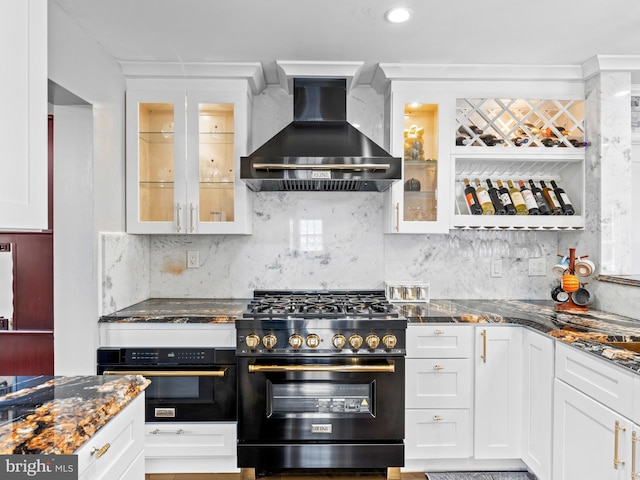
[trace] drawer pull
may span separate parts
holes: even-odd
[[[640,477],[640,473],[636,473],[636,444],[638,440],[638,437],[636,431],[632,431],[632,467],[631,476],[632,480],[636,479],[636,478]]]
[[[94,447],[90,450],[90,454],[91,456],[95,455],[95,458],[98,459],[102,457],[109,449],[111,445],[108,442],[99,449],[95,447]]]
[[[150,430],[150,434],[156,435],[161,434],[173,434],[180,435],[185,433],[185,431],[181,428],[176,429],[178,430],[172,431],[174,430],[166,431],[161,431],[160,429],[156,428],[151,431]]]
[[[487,360],[487,331],[483,330],[481,334],[482,335],[483,345],[483,352],[481,356],[481,358],[485,364]]]
[[[435,329],[433,333],[436,335],[443,335],[445,332],[442,330],[437,329],[436,331]]]
[[[444,370],[444,367],[440,365],[435,365],[434,368],[434,370],[439,371]]]
[[[619,431],[625,432],[626,428],[620,425],[619,421],[615,421],[615,425],[614,429],[615,433],[614,442],[614,469],[617,470],[619,465],[624,465],[625,461],[618,459],[619,439]]]
[[[442,416],[436,415],[433,418],[434,421],[440,421],[444,420]]]

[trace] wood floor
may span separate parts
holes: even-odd
[[[258,478],[266,480],[350,480],[356,478],[363,480],[384,480],[386,475],[369,473],[343,475],[337,474],[325,474],[319,473],[297,474],[281,474],[269,475]],[[240,480],[240,474],[232,474],[148,474],[145,476],[146,480]],[[401,475],[401,480],[425,480],[425,474],[421,472],[403,472]]]

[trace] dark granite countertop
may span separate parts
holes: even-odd
[[[398,303],[401,314],[407,318],[409,324],[466,323],[512,324],[525,326],[550,335],[576,347],[607,359],[640,374],[640,354],[635,354],[625,349],[615,348],[606,342],[640,342],[640,320],[595,310],[579,313],[556,312],[554,302],[545,300],[432,300],[428,303]],[[156,299],[149,299],[99,319],[101,323],[232,323],[240,316],[252,299]]]
[[[32,380],[30,386],[0,396],[0,454],[73,454],[147,387],[150,381],[143,377],[130,375],[113,377],[93,376],[49,377],[39,377]]]
[[[102,316],[98,321],[102,323],[234,323],[236,318],[240,316],[252,299],[195,299],[173,298],[152,298],[107,315]]]

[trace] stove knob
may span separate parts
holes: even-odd
[[[294,334],[289,337],[289,344],[292,348],[296,349],[300,348],[303,344],[303,339],[301,335],[297,334]]]
[[[395,347],[397,343],[397,339],[395,335],[390,334],[386,334],[382,339],[382,341],[386,349],[391,349]]]
[[[264,346],[268,349],[273,349],[277,343],[277,339],[275,335],[271,334],[267,334],[263,337],[262,341]]]
[[[361,346],[363,342],[363,337],[358,334],[354,334],[349,337],[349,344],[354,350],[358,350]]]
[[[369,349],[375,350],[378,346],[380,342],[380,338],[375,334],[371,334],[367,336],[365,341]]]
[[[333,336],[332,341],[334,347],[338,349],[342,349],[346,344],[347,340],[345,336],[342,334],[337,334]]]
[[[317,348],[320,344],[320,337],[316,334],[311,334],[306,337],[306,344],[311,348]]]
[[[253,350],[257,347],[260,342],[260,339],[258,335],[254,334],[249,334],[245,339],[246,346]]]

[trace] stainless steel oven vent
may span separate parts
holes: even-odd
[[[367,190],[366,184],[363,189],[363,181],[357,180],[294,180],[282,180],[279,186],[281,191],[358,191]],[[374,191],[378,189],[370,189]]]

